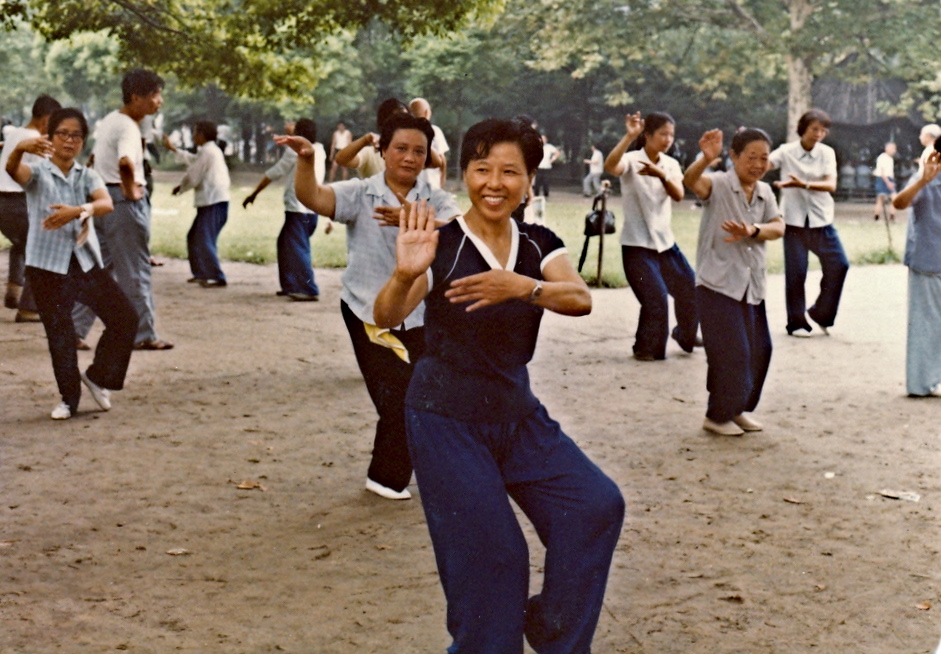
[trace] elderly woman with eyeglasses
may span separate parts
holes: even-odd
[[[83,381],[100,409],[110,410],[110,391],[122,389],[134,342],[138,318],[133,307],[111,276],[105,272],[92,217],[105,215],[113,210],[113,203],[99,174],[74,160],[82,151],[88,132],[87,120],[79,109],[67,108],[52,113],[48,125],[49,138],[41,137],[21,141],[11,153],[6,166],[7,173],[26,191],[29,221],[26,255],[26,276],[35,291],[37,307],[46,331],[55,376],[61,399],[50,415],[55,420],[69,419],[77,412]],[[98,344],[93,362],[83,373],[79,370],[72,310],[76,300],[90,307],[104,322],[105,330]],[[38,163],[29,165],[22,162],[24,152],[47,157]]]

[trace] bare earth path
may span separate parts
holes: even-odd
[[[362,491],[374,419],[338,310],[339,270],[318,270],[323,302],[293,304],[276,297],[276,267],[228,263],[229,289],[208,291],[186,284],[186,262],[173,260],[155,271],[160,334],[178,344],[173,351],[134,353],[127,385],[108,414],[97,412],[86,394],[79,417],[59,424],[48,419],[56,394],[41,325],[13,324],[11,310],[0,313],[0,653],[192,652],[197,653],[427,654],[445,651],[444,605],[418,495],[411,501],[392,504]],[[920,654],[932,651],[941,635],[938,513],[941,508],[941,400],[915,400],[904,397],[905,268],[885,266],[852,268],[837,326],[831,336],[797,340],[784,336],[783,277],[772,276],[768,306],[776,349],[759,417],[766,431],[740,439],[713,438],[700,431],[705,399],[705,354],[683,355],[672,343],[666,363],[638,363],[629,356],[638,308],[629,289],[594,291],[595,312],[580,320],[548,315],[532,370],[536,392],[577,441],[621,485],[629,511],[593,650],[598,654]],[[539,582],[542,551],[529,528],[534,588]],[[882,497],[885,489],[918,493],[918,502]]]

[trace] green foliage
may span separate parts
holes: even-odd
[[[321,56],[335,45],[328,37],[364,28],[377,21],[394,27],[395,33],[411,39],[425,34],[442,34],[458,29],[471,17],[490,13],[502,7],[498,0],[246,0],[29,0],[29,18],[33,28],[50,41],[64,40],[83,32],[106,32],[116,38],[122,64],[149,67],[164,73],[172,73],[189,86],[214,84],[236,96],[263,99],[299,98],[331,74],[330,57]],[[0,19],[9,23],[22,13],[23,2],[5,2],[0,5]]]

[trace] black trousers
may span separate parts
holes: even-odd
[[[111,390],[122,390],[135,339],[138,317],[130,302],[110,275],[97,266],[84,273],[73,255],[68,274],[64,275],[29,266],[26,267],[26,276],[34,290],[38,310],[46,331],[54,373],[62,399],[70,408],[73,414],[77,411],[81,394],[81,385],[76,348],[76,334],[71,311],[76,301],[86,305],[102,320],[105,328],[96,348],[93,362],[86,372],[90,381],[103,388]]]
[[[371,398],[379,415],[371,460],[368,471],[368,478],[395,491],[401,491],[408,485],[412,474],[412,465],[408,450],[404,414],[405,397],[415,364],[425,350],[424,327],[391,331],[400,340],[409,352],[411,363],[407,363],[398,357],[392,349],[371,342],[365,331],[364,324],[352,311],[346,303],[341,301],[341,312],[350,336],[356,358]]]

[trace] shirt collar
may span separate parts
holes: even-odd
[[[82,168],[84,168],[77,160],[73,160],[73,164],[68,173],[68,174],[63,173],[60,168],[48,159],[44,159],[45,164],[47,165],[53,175],[61,178],[67,181],[69,177],[79,173]]]
[[[370,177],[366,181],[366,192],[370,195],[381,198],[387,203],[387,206],[397,206],[400,204],[394,193],[388,186],[385,181],[385,170]],[[423,199],[429,199],[431,195],[431,190],[430,186],[423,176],[419,176],[415,184],[406,196],[407,200],[412,201]]]

